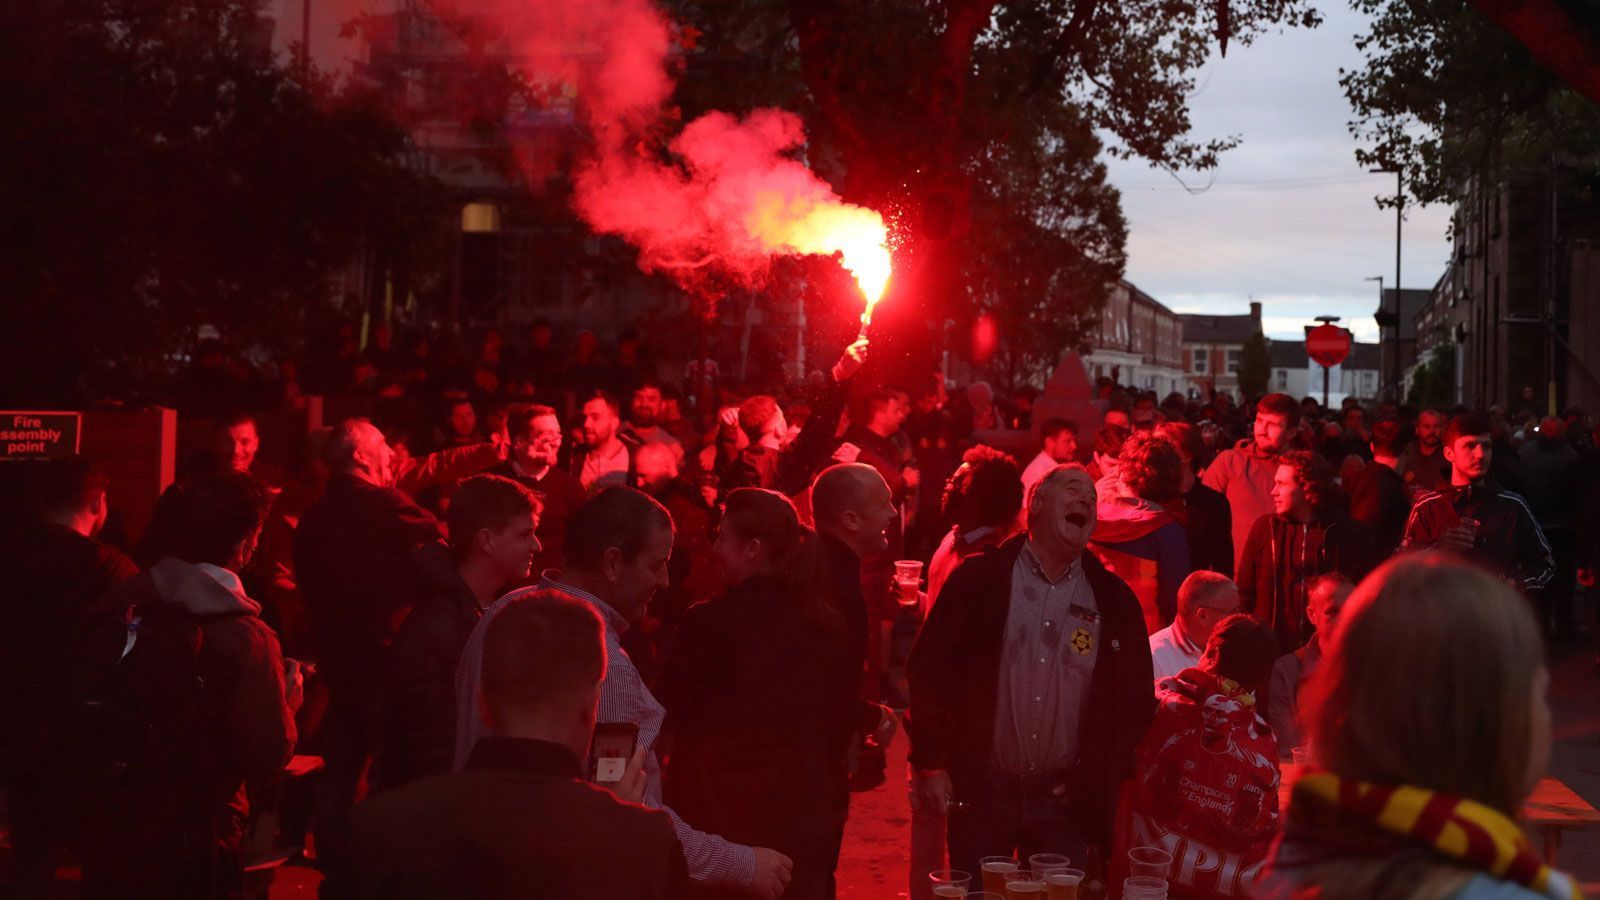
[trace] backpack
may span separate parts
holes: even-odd
[[[75,783],[88,790],[158,788],[194,783],[218,738],[200,661],[204,645],[202,621],[177,604],[154,602],[103,604],[92,609],[83,619],[71,645],[65,687],[62,758]]]

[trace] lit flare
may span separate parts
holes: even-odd
[[[892,271],[887,228],[881,216],[873,210],[839,201],[818,202],[811,199],[790,199],[776,192],[760,195],[746,224],[750,234],[772,251],[797,254],[839,255],[842,266],[851,273],[867,303],[861,319],[864,333],[876,305],[882,298]]]

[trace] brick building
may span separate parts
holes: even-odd
[[[1210,391],[1225,391],[1239,400],[1238,373],[1244,343],[1254,334],[1261,333],[1262,308],[1260,303],[1251,301],[1248,315],[1185,314],[1180,317],[1182,328],[1182,369],[1187,379],[1190,393],[1196,396],[1208,396]]]
[[[1519,407],[1524,387],[1533,388],[1537,409],[1575,405],[1590,409],[1600,408],[1600,201],[1585,199],[1579,191],[1557,185],[1546,172],[1516,173],[1497,185],[1469,184],[1457,202],[1451,259],[1430,295],[1430,303],[1415,316],[1418,332],[1418,362],[1425,362],[1437,346],[1454,355],[1456,381],[1453,400],[1472,406]]]
[[[1179,316],[1158,301],[1127,281],[1121,281],[1113,289],[1102,310],[1098,325],[1085,339],[1092,349],[1082,357],[1090,382],[1102,377],[1111,378],[1123,386],[1153,391],[1163,396],[1173,392],[1184,393],[1186,386],[1181,364],[1182,325]]]

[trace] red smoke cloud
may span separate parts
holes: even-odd
[[[595,232],[621,236],[639,249],[639,265],[647,272],[662,271],[692,290],[708,269],[747,287],[761,284],[773,254],[840,254],[872,304],[878,299],[890,274],[886,227],[878,213],[845,202],[793,155],[806,141],[801,120],[789,111],[760,109],[741,119],[715,111],[691,122],[661,150],[654,146],[674,84],[668,66],[674,31],[660,10],[647,0],[482,0],[460,11],[475,18],[489,17],[507,35],[514,63],[532,83],[571,85],[593,144],[574,172],[575,210]]]

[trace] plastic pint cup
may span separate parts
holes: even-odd
[[[1020,867],[1018,862],[1014,857],[992,856],[983,858],[980,862],[982,874],[982,879],[985,891],[1005,896],[1006,892],[1005,884],[1007,877],[1018,871]]]
[[[950,870],[937,870],[930,872],[929,876],[932,886],[932,896],[941,897],[963,898],[967,895],[971,880],[970,874],[964,871]]]
[[[1067,868],[1054,868],[1046,871],[1045,880],[1047,895],[1047,900],[1078,900],[1080,883],[1085,879],[1085,872],[1079,869]]]
[[[915,560],[901,560],[894,563],[896,595],[900,606],[909,608],[919,606],[918,593],[920,586],[923,562]]]

